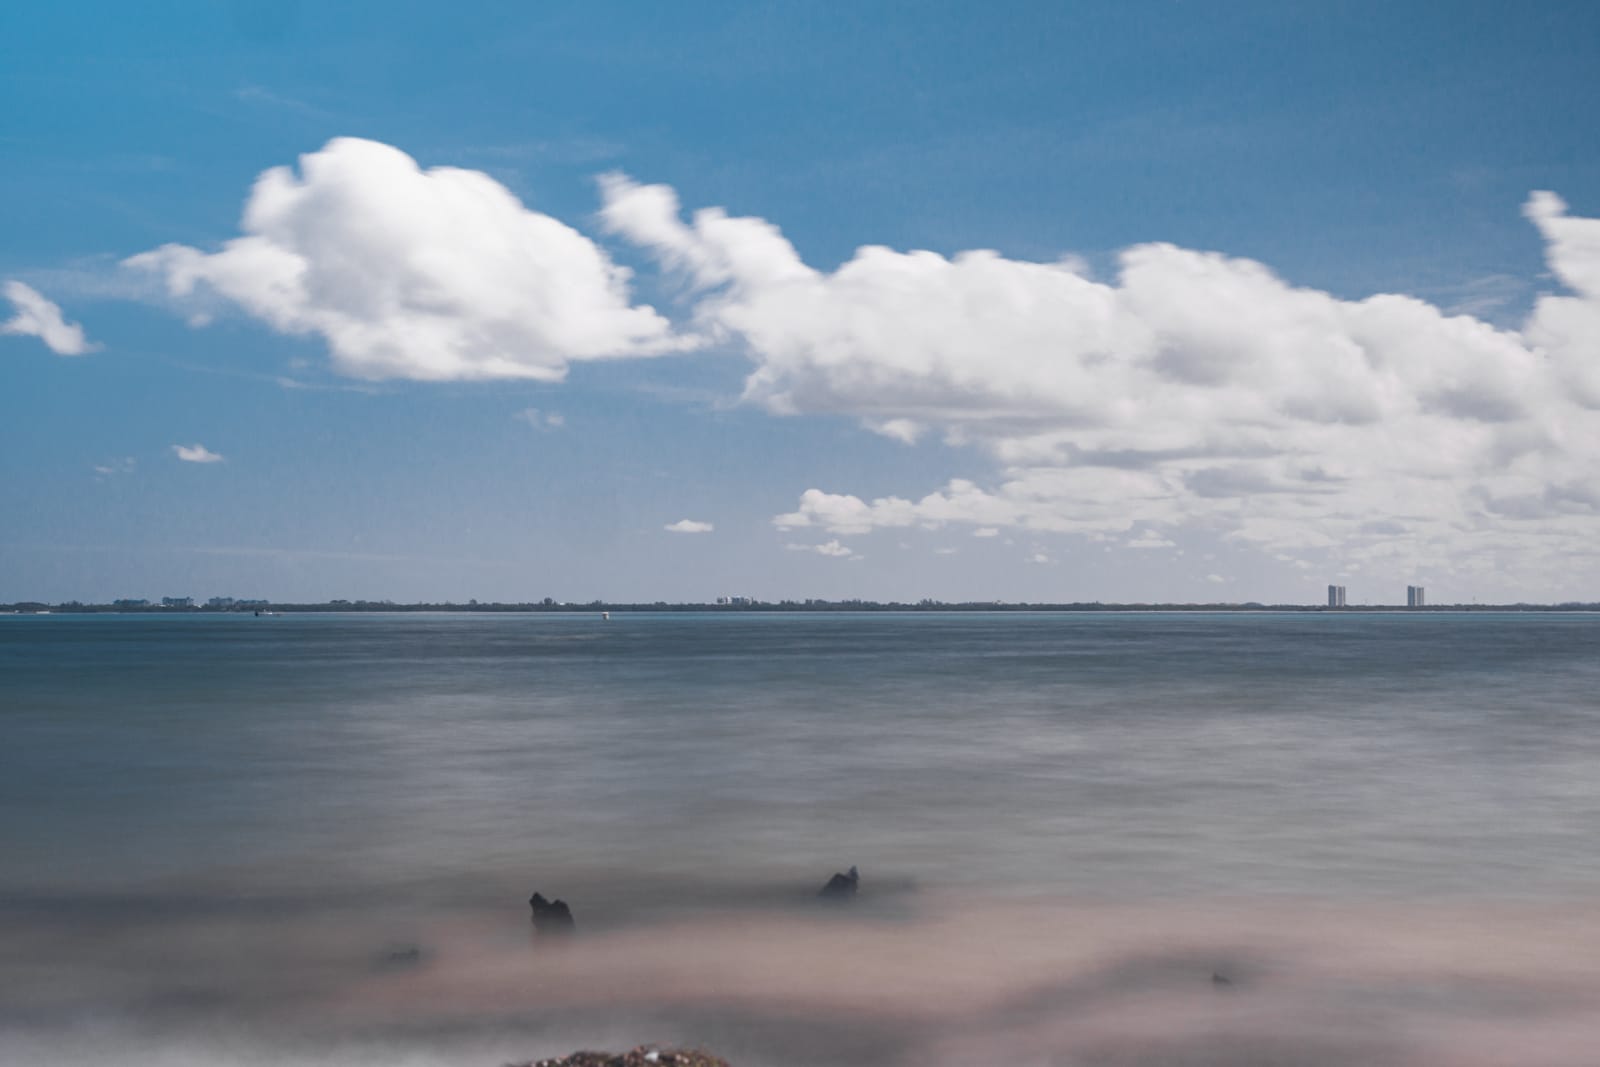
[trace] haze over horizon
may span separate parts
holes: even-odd
[[[0,602],[224,595],[294,601],[822,599],[1314,603],[1337,581],[1359,602],[1402,603],[1409,583],[1438,603],[1600,601],[1600,147],[1584,114],[1600,64],[1600,10],[1586,4],[1347,5],[1316,11],[1273,5],[853,5],[847,10],[708,2],[673,8],[549,6],[237,4],[0,13],[0,90],[10,102],[0,191],[0,452],[9,512],[0,543]]]

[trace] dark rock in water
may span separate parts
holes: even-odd
[[[378,962],[381,967],[392,969],[410,967],[422,964],[424,957],[424,953],[421,946],[413,944],[397,944],[391,946],[384,951]]]
[[[575,932],[575,922],[571,910],[565,901],[558,899],[551,902],[536,891],[529,900],[532,913],[532,922],[535,930],[542,934],[561,934]]]
[[[560,1058],[536,1060],[529,1063],[507,1065],[507,1067],[729,1067],[728,1061],[699,1050],[665,1049],[644,1045],[622,1054],[582,1051]]]
[[[857,892],[859,880],[859,872],[855,866],[851,866],[846,874],[835,873],[817,894],[820,898],[838,900],[848,899],[854,896]]]

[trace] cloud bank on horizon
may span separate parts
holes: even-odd
[[[806,488],[774,525],[850,537],[883,528],[961,526],[982,537],[1003,528],[1075,534],[1145,548],[1183,527],[1246,543],[1290,561],[1318,555],[1354,566],[1448,562],[1460,572],[1513,568],[1544,573],[1591,555],[1600,495],[1600,220],[1572,216],[1555,193],[1534,192],[1524,210],[1544,239],[1550,269],[1569,292],[1541,296],[1521,330],[1507,330],[1399,293],[1350,300],[1290,284],[1259,262],[1157,242],[1123,250],[1114,280],[1096,279],[1078,259],[1031,263],[980,250],[953,255],[865,246],[831,272],[807,265],[775,223],[706,207],[685,220],[676,191],[614,174],[601,178],[601,228],[650,254],[668,275],[683,280],[694,303],[682,324],[632,300],[629,272],[578,229],[527,208],[487,174],[452,168],[423,169],[395,147],[344,137],[258,179],[245,208],[241,234],[213,253],[171,244],[126,261],[157,274],[176,297],[210,290],[282,333],[321,335],[338,372],[361,378],[559,380],[574,361],[661,355],[715,345],[737,349],[752,363],[743,398],[778,415],[844,416],[909,445],[932,435],[990,456],[998,473],[991,486],[960,478],[926,492],[865,499],[840,486]]]
[[[1198,527],[1293,558],[1324,551],[1358,563],[1392,556],[1489,570],[1532,548],[1546,567],[1573,553],[1588,555],[1600,505],[1600,362],[1600,221],[1572,217],[1553,193],[1534,193],[1525,209],[1546,240],[1550,265],[1575,295],[1542,297],[1522,332],[1507,331],[1405,295],[1381,294],[1354,301],[1288,284],[1261,263],[1157,243],[1125,249],[1114,282],[1096,280],[1077,260],[1026,263],[983,250],[947,256],[867,246],[831,273],[808,267],[773,223],[705,208],[684,222],[675,191],[613,175],[602,182],[606,228],[648,249],[699,292],[695,326],[738,345],[755,364],[744,398],[781,414],[843,415],[909,444],[928,432],[990,454],[1002,471],[994,488],[959,479],[923,496],[873,499],[812,487],[774,525],[854,535],[881,528],[953,525],[1066,532],[1148,548],[1156,528]]]

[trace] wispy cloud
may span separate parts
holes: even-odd
[[[283,375],[272,376],[266,375],[240,375],[270,380],[284,390],[294,391],[329,392],[349,392],[367,395],[377,395],[381,389],[371,385],[342,383],[312,382]]]
[[[183,546],[173,550],[183,552],[209,556],[275,559],[314,559],[359,562],[483,562],[478,560],[450,559],[402,554],[282,548],[266,546],[224,546]]]
[[[522,162],[537,162],[578,165],[595,165],[617,159],[626,153],[626,146],[615,140],[580,135],[572,137],[526,141],[511,143],[469,146],[458,150],[461,157]]]
[[[207,556],[278,560],[327,560],[357,562],[394,562],[460,565],[478,567],[505,567],[509,561],[476,555],[461,557],[418,555],[414,554],[367,552],[240,545],[166,545],[134,547],[124,544],[85,545],[81,544],[0,542],[0,548],[33,552],[107,554],[175,553]]]
[[[300,99],[257,85],[246,85],[233,91],[234,98],[244,103],[272,107],[295,112],[310,117],[328,117],[330,112]]]
[[[1176,547],[1175,543],[1152,530],[1144,530],[1137,536],[1125,542],[1127,547],[1137,549],[1156,549]]]
[[[55,354],[65,356],[80,356],[99,349],[100,345],[89,342],[81,325],[65,321],[60,307],[27,284],[11,279],[0,290],[16,309],[17,315],[0,325],[0,333],[38,337]]]
[[[294,548],[240,545],[219,545],[215,546],[185,546],[174,548],[173,551],[209,556],[288,560],[320,560],[385,563],[392,562],[495,568],[509,565],[507,560],[476,555],[466,556],[438,556],[414,554]]]
[[[813,552],[838,560],[861,560],[862,555],[848,545],[835,539],[821,544],[803,544],[797,541],[791,541],[783,547],[791,552]],[[902,544],[902,550],[910,545]]]
[[[544,412],[535,407],[529,407],[514,413],[513,418],[537,429],[544,431],[562,429],[566,423],[565,417],[559,412]]]
[[[714,527],[713,523],[684,518],[676,522],[665,525],[664,529],[669,532],[684,534],[697,534],[713,532]]]

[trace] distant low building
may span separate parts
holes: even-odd
[[[126,598],[113,600],[113,607],[122,608],[139,608],[148,607],[150,603],[148,599],[138,598]]]
[[[207,606],[211,608],[224,609],[235,607],[236,601],[234,597],[212,597],[207,602]]]
[[[191,597],[163,597],[161,603],[162,607],[169,608],[190,608],[194,607],[194,599]]]

